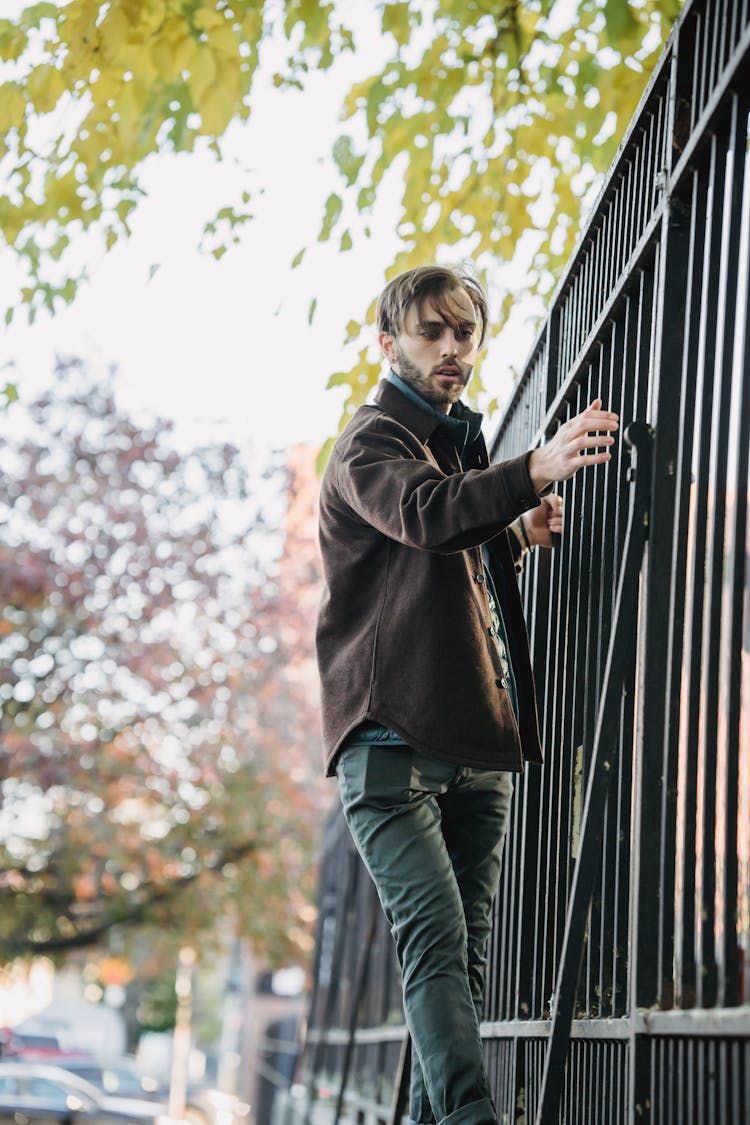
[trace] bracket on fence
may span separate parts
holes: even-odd
[[[627,661],[636,637],[639,580],[647,537],[651,493],[653,430],[645,421],[634,421],[625,429],[624,438],[631,450],[631,466],[627,477],[633,485],[621,567],[594,741],[555,992],[551,1026],[545,1060],[536,1125],[556,1125],[559,1119],[559,1105],[562,1091],[588,916],[601,855],[606,801],[619,749],[618,716],[622,691],[628,670]]]

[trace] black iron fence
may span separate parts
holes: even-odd
[[[558,550],[535,554],[521,581],[541,704],[546,766],[526,773],[517,783],[491,943],[483,1036],[501,1122],[728,1125],[750,1122],[750,545],[748,521],[750,418],[750,184],[748,148],[750,97],[750,0],[698,0],[685,6],[564,277],[492,447],[496,461],[531,448],[599,394],[619,415],[628,435],[608,467],[579,474],[562,489],[569,518]],[[403,1109],[404,1037],[398,977],[389,935],[341,819],[332,820],[326,842],[315,975],[296,1111],[308,1120],[396,1121]]]

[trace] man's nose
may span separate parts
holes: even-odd
[[[448,356],[455,357],[458,353],[458,344],[456,339],[452,332],[448,331],[443,334],[441,351],[443,356]]]

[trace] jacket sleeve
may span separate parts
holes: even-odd
[[[419,454],[415,439],[406,430],[403,437],[386,423],[382,421],[359,433],[338,457],[333,468],[339,495],[361,519],[392,539],[411,547],[441,553],[451,553],[478,546],[495,536],[521,513],[540,504],[528,471],[528,454],[484,468],[448,474]]]

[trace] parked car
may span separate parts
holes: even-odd
[[[106,1096],[94,1085],[60,1067],[30,1061],[3,1059],[0,1063],[0,1125],[184,1125],[166,1114],[161,1104],[142,1099]]]
[[[168,1095],[159,1080],[143,1071],[134,1058],[122,1057],[105,1063],[96,1059],[79,1057],[67,1060],[62,1064],[66,1069],[94,1085],[106,1096],[131,1097],[167,1103]]]
[[[63,1064],[67,1070],[92,1083],[107,1096],[144,1098],[167,1105],[169,1098],[169,1089],[167,1085],[141,1068],[135,1058],[123,1056],[115,1060],[104,1062],[95,1059],[85,1058],[66,1060]],[[188,1084],[184,1116],[191,1125],[236,1125],[237,1119],[248,1114],[250,1108],[232,1095],[200,1085]]]

